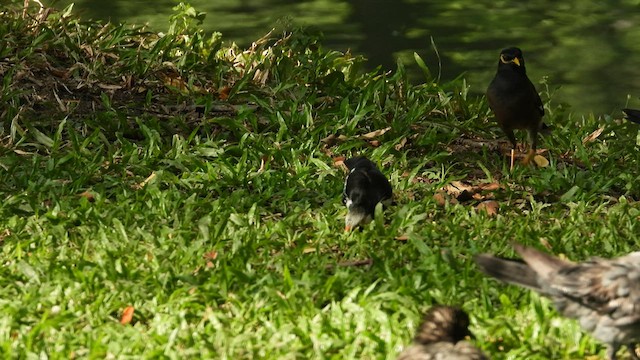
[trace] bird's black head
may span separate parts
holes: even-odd
[[[520,72],[525,73],[526,71],[524,58],[522,52],[519,48],[515,47],[511,47],[502,50],[499,58],[498,69],[508,68]]]
[[[465,339],[466,336],[473,337],[468,328],[470,322],[469,317],[465,311],[457,307],[447,306],[440,306],[438,305],[431,308],[425,315],[422,323],[416,334],[414,341],[424,345],[437,342],[448,342],[455,343]]]

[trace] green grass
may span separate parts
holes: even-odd
[[[402,68],[389,74],[361,72],[361,58],[324,49],[319,39],[300,30],[265,37],[246,50],[222,44],[219,34],[209,38],[196,28],[195,15],[184,8],[173,19],[172,31],[162,36],[131,26],[81,21],[67,13],[30,11],[25,19],[19,8],[2,13],[0,47],[2,146],[0,150],[0,272],[0,352],[7,358],[138,358],[393,359],[410,340],[423,311],[433,303],[460,304],[471,314],[476,343],[495,359],[578,359],[604,354],[604,347],[581,332],[575,322],[558,317],[549,302],[527,291],[498,283],[478,273],[470,258],[479,251],[513,255],[508,243],[513,239],[540,247],[541,238],[570,258],[609,257],[637,249],[640,228],[638,127],[607,116],[573,118],[565,106],[547,102],[548,120],[556,129],[542,141],[552,165],[541,169],[519,166],[508,172],[508,159],[493,147],[473,147],[473,138],[507,146],[483,99],[468,97],[465,82],[409,84]],[[394,186],[396,204],[361,231],[346,234],[342,232],[345,210],[340,201],[344,171],[333,164],[336,157],[364,154],[379,164]],[[455,179],[477,184],[497,181],[502,187],[490,193],[501,206],[494,218],[475,210],[476,200],[439,206],[432,195]],[[120,325],[121,314],[128,305],[135,308],[132,324]],[[392,128],[372,143],[359,136],[386,127]],[[583,145],[582,139],[602,125],[606,130],[593,142]]]

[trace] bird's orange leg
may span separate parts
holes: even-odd
[[[536,151],[532,149],[530,149],[528,153],[522,161],[523,165],[527,165],[532,161],[536,154]]]

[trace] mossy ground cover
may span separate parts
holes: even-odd
[[[68,11],[11,8],[1,13],[0,50],[2,146],[0,150],[0,264],[0,352],[7,358],[144,358],[391,359],[409,342],[424,310],[434,303],[459,304],[471,314],[475,342],[495,359],[580,359],[604,354],[604,347],[580,331],[577,323],[559,317],[548,301],[519,288],[505,286],[481,275],[472,263],[472,255],[483,251],[512,256],[508,241],[517,240],[578,260],[593,256],[612,257],[638,248],[639,180],[638,127],[607,115],[574,118],[566,105],[555,105],[545,84],[540,85],[553,132],[541,141],[551,165],[544,168],[518,166],[509,172],[508,143],[494,123],[484,98],[469,97],[463,80],[441,85],[426,71],[424,84],[409,84],[402,67],[390,73],[362,71],[362,58],[325,49],[319,39],[300,30],[269,34],[246,49],[223,44],[219,35],[207,36],[197,29],[198,12],[183,6],[165,35],[129,25],[103,24],[78,19]],[[360,231],[344,234],[341,194],[344,175],[339,159],[364,154],[382,167],[395,189],[395,204]],[[469,186],[476,196],[434,195],[450,184]],[[494,216],[476,206],[488,199],[500,205]],[[122,315],[133,307],[131,322]],[[601,127],[600,135],[584,140]]]

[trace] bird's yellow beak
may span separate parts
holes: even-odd
[[[501,54],[500,57],[500,61],[505,64],[514,63],[518,66],[521,66],[520,60],[517,57],[510,60],[505,59],[504,55]]]

